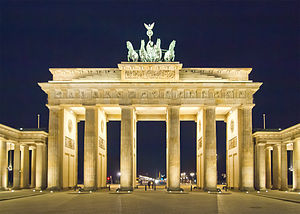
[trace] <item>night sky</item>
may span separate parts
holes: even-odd
[[[266,112],[267,128],[286,128],[300,122],[300,95],[299,73],[300,47],[299,34],[300,6],[299,1],[249,1],[242,3],[238,1],[211,1],[203,2],[190,1],[136,2],[80,1],[2,1],[0,7],[0,123],[17,128],[24,127],[28,128],[36,127],[36,115],[41,114],[41,126],[47,128],[48,122],[47,95],[38,87],[37,82],[46,82],[52,78],[48,67],[116,67],[118,63],[126,60],[127,52],[125,42],[129,39],[137,50],[141,39],[147,39],[146,32],[143,23],[155,23],[153,39],[161,38],[163,48],[167,48],[172,39],[176,39],[176,61],[180,61],[184,67],[253,67],[250,77],[253,81],[264,83],[254,97],[255,107],[253,111],[253,128],[262,128],[262,114]],[[165,172],[165,122],[138,122],[138,173],[156,175],[158,171]],[[195,122],[181,122],[181,153],[182,171],[195,171]],[[114,175],[119,170],[120,122],[108,122],[108,175]],[[219,171],[225,171],[225,124],[217,122],[218,136]],[[81,123],[79,130],[83,127]]]

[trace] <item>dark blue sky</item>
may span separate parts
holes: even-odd
[[[36,127],[36,114],[41,114],[41,121],[42,127],[47,127],[48,121],[48,111],[46,107],[47,97],[38,86],[36,82],[44,82],[52,79],[48,67],[116,67],[118,62],[126,60],[127,52],[125,42],[130,39],[135,47],[139,47],[139,41],[146,38],[143,23],[156,22],[154,29],[154,39],[160,37],[162,41],[162,47],[167,47],[171,40],[176,39],[176,60],[181,62],[186,67],[252,67],[254,72],[249,76],[252,80],[264,83],[260,90],[255,96],[255,107],[253,111],[253,128],[262,127],[262,112],[267,114],[267,128],[285,128],[300,122],[300,104],[299,63],[300,57],[299,28],[300,12],[299,1],[248,1],[242,3],[238,1],[214,1],[200,2],[194,1],[160,2],[140,1],[130,2],[126,1],[109,3],[108,1],[32,1],[0,1],[0,123],[15,127]],[[183,163],[185,170],[191,165],[189,157],[194,154],[193,129],[192,124],[182,126],[182,134],[191,137],[183,139],[182,145],[188,145],[189,154],[182,154],[187,166]],[[158,131],[162,129],[164,125],[138,124],[140,147],[145,146],[147,141],[142,136],[160,127]],[[152,149],[150,154],[138,153],[141,157],[144,155],[161,156],[162,152],[156,153],[156,149]],[[166,137],[159,133],[157,137],[152,139],[154,143]],[[155,166],[145,162],[145,169]],[[159,142],[153,144],[160,148]],[[109,143],[114,136],[109,137]]]

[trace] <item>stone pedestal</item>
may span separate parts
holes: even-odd
[[[93,106],[89,106],[84,109],[86,109],[85,116],[85,126],[84,147],[84,190],[96,190],[97,188],[97,152],[98,124],[98,109]]]
[[[167,109],[167,164],[167,186],[168,191],[181,191],[180,184],[180,127],[179,110],[179,106],[169,106]]]
[[[58,107],[49,107],[49,124],[48,147],[48,189],[53,190],[60,190],[62,185],[62,168],[61,164],[62,160],[62,149],[63,143],[62,131],[63,133],[62,126],[62,115],[62,110]]]
[[[266,161],[265,159],[266,169],[266,187],[267,189],[271,189],[272,185],[271,180],[271,149],[268,147],[266,147],[265,150],[265,155]]]
[[[120,190],[123,191],[132,191],[133,189],[133,145],[134,141],[133,134],[133,117],[134,111],[133,107],[129,106],[122,106],[121,109],[121,148],[120,169],[121,174],[120,181]]]
[[[273,148],[273,185],[272,189],[280,189],[281,185],[281,146],[279,145],[274,145]]]
[[[36,148],[32,148],[31,164],[31,188],[35,188],[36,184]]]
[[[300,139],[295,139],[293,145],[293,170],[294,168],[293,175],[293,191],[297,191],[300,192]]]
[[[254,190],[254,154],[253,150],[252,131],[252,105],[248,105],[250,106],[241,106],[238,110],[238,139],[239,153],[240,173],[240,177],[239,188],[241,191]]]
[[[203,109],[203,126],[204,130],[203,135],[203,140],[204,172],[204,187],[203,187],[205,191],[216,191],[217,189],[217,159],[216,154],[217,156],[216,149],[216,126],[215,111],[215,107],[207,107]]]
[[[13,175],[13,189],[20,189],[20,172],[21,168],[20,167],[21,161],[20,156],[21,158],[20,148],[20,144],[15,144],[14,147],[14,158]]]
[[[260,144],[256,145],[256,189],[261,190],[265,190],[266,188],[266,172],[265,155],[265,146],[263,145],[258,145]]]
[[[287,168],[287,148],[286,144],[282,144],[281,147],[281,185],[280,190],[284,191],[288,190],[288,182],[287,173],[288,175]]]
[[[8,164],[7,145],[7,144],[4,140],[0,140],[0,189],[4,190],[7,189],[7,185],[8,179],[7,180],[8,172],[7,170]]]

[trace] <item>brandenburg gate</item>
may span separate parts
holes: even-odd
[[[128,62],[122,62],[115,68],[50,68],[54,80],[38,84],[48,94],[49,122],[48,153],[48,189],[63,189],[75,186],[77,182],[77,162],[78,156],[77,147],[77,123],[85,120],[84,147],[84,190],[94,190],[106,186],[107,150],[106,122],[111,121],[121,121],[121,127],[120,190],[129,191],[133,190],[136,184],[137,164],[136,125],[137,121],[166,121],[166,137],[167,189],[173,191],[180,190],[180,121],[190,120],[197,122],[197,144],[196,148],[197,174],[197,186],[206,191],[217,190],[216,128],[216,121],[225,121],[227,125],[226,160],[227,177],[228,187],[243,190],[250,190],[254,188],[254,149],[252,141],[252,120],[253,96],[262,84],[249,80],[249,74],[252,68],[184,68],[182,63],[174,61],[174,53],[175,41],[171,42],[168,50],[160,49],[160,39],[154,44],[151,40],[153,25],[146,25],[149,41],[146,46],[142,39],[140,50],[134,50],[131,43],[127,41],[128,55]]]

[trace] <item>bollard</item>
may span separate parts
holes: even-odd
[[[154,189],[156,192],[156,185],[154,185]]]
[[[110,184],[108,187],[108,188],[110,192]]]
[[[192,184],[190,190],[192,191]]]
[[[145,185],[145,191],[147,191],[147,185]]]

